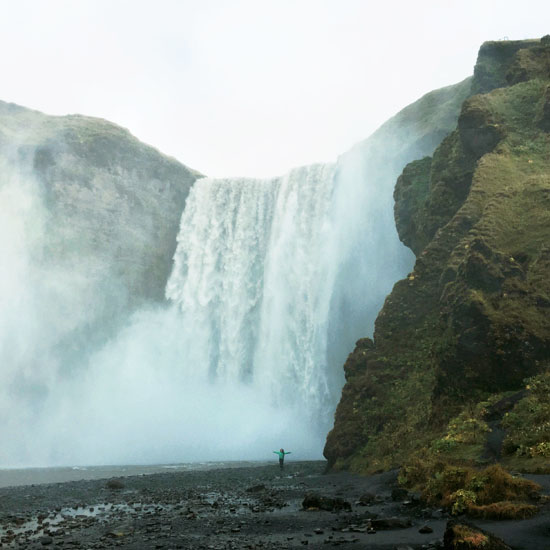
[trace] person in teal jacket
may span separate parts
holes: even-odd
[[[279,462],[280,468],[282,471],[284,467],[284,459],[285,455],[290,454],[292,453],[290,452],[285,452],[283,448],[282,448],[278,451],[273,451],[273,453],[278,454],[279,458]]]

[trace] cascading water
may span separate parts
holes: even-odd
[[[189,368],[201,371],[216,382],[231,380],[248,384],[269,398],[274,405],[288,407],[299,405],[306,416],[320,418],[334,399],[327,378],[327,331],[334,258],[326,258],[327,248],[334,233],[330,220],[335,170],[334,165],[315,165],[294,170],[284,177],[267,181],[247,179],[198,180],[188,200],[182,219],[173,272],[167,286],[167,295],[181,311]]]

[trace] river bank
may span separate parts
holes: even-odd
[[[100,548],[157,549],[194,548],[208,550],[249,548],[286,549],[303,547],[322,548],[333,546],[387,550],[402,547],[433,549],[442,548],[443,533],[449,518],[445,511],[427,508],[413,495],[400,494],[397,490],[394,472],[365,477],[342,473],[324,474],[325,462],[289,462],[282,473],[275,464],[187,471],[176,470],[100,480],[96,479],[0,488],[0,539],[2,548]],[[550,548],[550,510],[547,504],[536,517],[528,520],[508,522],[480,522],[483,528],[496,534],[514,548],[530,550]],[[318,509],[303,510],[302,503],[306,494],[321,495],[331,499],[341,499],[350,504],[350,508],[336,500],[332,512]],[[546,494],[550,491],[550,476],[535,476]]]

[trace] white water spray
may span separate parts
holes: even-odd
[[[326,255],[334,232],[330,218],[335,169],[333,165],[316,165],[295,170],[282,178],[270,180],[200,180],[195,186],[183,214],[173,272],[167,287],[167,297],[175,302],[182,314],[190,369],[200,371],[218,383],[231,380],[250,385],[276,407],[300,406],[305,416],[319,418],[329,412],[328,405],[334,400],[327,377],[327,325],[335,261]]]
[[[40,404],[29,406],[28,396],[2,393],[2,409],[21,411],[4,429],[0,462],[9,465],[144,463],[269,458],[272,450],[283,446],[301,458],[319,458],[343,382],[342,364],[358,338],[372,333],[373,321],[385,295],[410,266],[410,258],[399,243],[393,225],[391,187],[371,183],[363,154],[350,153],[336,163],[298,168],[283,177],[266,180],[242,179],[204,179],[196,181],[183,212],[172,274],[166,287],[168,305],[142,309],[120,324],[124,327],[95,350],[80,358],[57,353],[59,346],[43,338],[53,326],[43,314],[28,348],[28,363],[40,371]],[[40,310],[53,302],[70,313],[67,320],[86,311],[75,298],[73,270],[65,267],[58,274],[70,296],[61,295],[39,274],[30,285]],[[29,261],[10,263],[10,270],[29,267]]]

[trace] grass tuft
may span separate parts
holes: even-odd
[[[539,510],[537,506],[524,503],[518,503],[505,501],[479,506],[472,503],[467,510],[469,516],[482,519],[505,520],[518,520],[527,519],[537,514]]]

